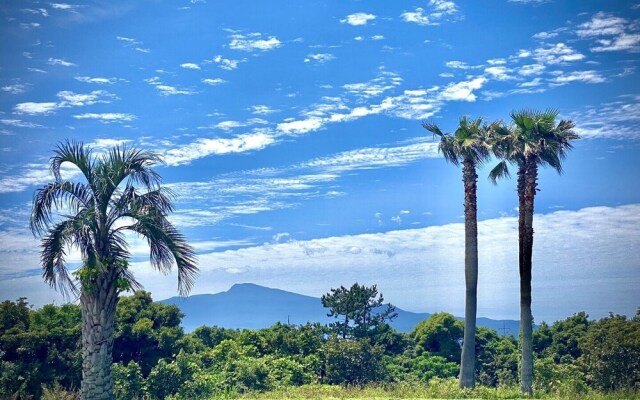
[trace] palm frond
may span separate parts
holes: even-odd
[[[145,237],[150,247],[150,258],[152,266],[165,274],[171,271],[174,261],[176,265],[178,274],[178,288],[179,294],[183,296],[189,293],[194,283],[198,272],[197,259],[194,250],[186,241],[185,237],[162,215],[158,213],[148,213],[131,216],[138,222],[134,224],[122,228],[126,229],[130,229]]]
[[[422,126],[431,133],[440,137],[444,136],[444,134],[436,124],[427,122],[423,122]]]
[[[94,162],[92,156],[91,150],[85,148],[82,142],[70,141],[66,141],[59,144],[54,151],[54,155],[50,161],[50,169],[57,181],[61,180],[60,168],[63,163],[68,162],[76,166],[82,173],[89,184],[93,185],[94,176],[93,178]]]
[[[78,289],[70,276],[65,264],[66,248],[74,243],[74,232],[73,228],[74,220],[70,219],[56,224],[42,240],[42,247],[41,260],[43,268],[42,276],[47,283],[61,292],[65,298],[69,298],[69,294],[77,294]]]
[[[54,208],[60,208],[65,207],[69,208],[72,212],[77,213],[81,208],[90,207],[93,203],[93,196],[90,187],[83,183],[61,182],[56,181],[48,184],[42,188],[37,190],[34,195],[32,210],[30,221],[30,227],[34,235],[44,233],[52,221],[52,212]]]
[[[497,184],[498,179],[509,178],[510,174],[507,161],[502,160],[491,170],[489,174],[489,178],[493,184]]]

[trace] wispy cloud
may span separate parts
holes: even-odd
[[[236,50],[250,52],[257,51],[267,51],[283,46],[282,42],[274,36],[270,36],[267,38],[263,37],[263,33],[253,33],[245,34],[235,33],[230,36],[229,48]]]
[[[201,69],[199,65],[194,63],[184,63],[180,65],[180,67],[186,69],[199,70]]]
[[[169,185],[181,196],[178,201],[184,203],[175,222],[185,226],[202,226],[211,225],[237,216],[295,207],[304,200],[315,198],[331,198],[345,194],[338,190],[340,177],[357,171],[404,166],[427,158],[438,157],[437,143],[425,138],[421,138],[412,143],[387,146],[362,148],[313,159],[286,167],[252,170],[231,174],[219,175],[206,182],[182,182]],[[189,208],[191,203],[198,204],[198,208]]]
[[[124,113],[83,113],[85,114],[74,115],[73,117],[77,119],[83,120],[84,119],[97,120],[104,123],[116,123],[129,122],[135,120],[136,116],[132,114]]]
[[[104,85],[112,85],[118,82],[126,82],[126,80],[112,77],[112,78],[97,77],[81,76],[76,76],[75,78],[76,80],[84,83],[88,83]]]
[[[315,54],[308,54],[306,58],[304,60],[305,63],[308,63],[314,61],[321,64],[325,63],[334,59],[336,58],[333,54],[325,53],[317,53]]]
[[[274,109],[266,105],[255,105],[250,107],[250,110],[252,114],[259,115],[268,115],[274,113],[279,112],[279,110]]]
[[[206,79],[202,79],[202,83],[204,83],[211,86],[216,86],[222,84],[226,82],[224,79],[218,78],[204,78]]]
[[[594,52],[606,52],[621,51],[636,52],[640,51],[640,28],[636,21],[628,21],[627,19],[603,12],[599,12],[594,15],[590,21],[580,24],[575,32],[580,38],[591,39],[595,39],[596,45],[589,49]]]
[[[41,115],[49,115],[62,108],[73,107],[79,107],[101,103],[106,105],[118,97],[104,90],[97,90],[89,93],[81,94],[70,91],[61,91],[56,94],[60,101],[54,102],[44,102],[40,103],[32,102],[19,103],[14,108],[14,113],[18,114]]]
[[[400,15],[405,22],[414,23],[425,26],[430,25],[439,25],[440,23],[446,16],[456,14],[458,11],[456,4],[452,1],[436,0],[429,0],[429,10],[419,7],[412,11],[406,11]]]
[[[7,85],[0,88],[0,90],[13,94],[20,94],[26,92],[27,88],[27,85],[23,84],[15,84],[11,85]]]
[[[592,70],[588,70],[586,71],[574,71],[567,73],[559,73],[552,81],[556,84],[564,85],[573,82],[582,82],[592,84],[598,83],[602,83],[607,80],[596,71]]]
[[[151,78],[145,79],[145,82],[155,87],[159,91],[161,95],[165,96],[176,95],[192,95],[197,93],[196,91],[189,89],[184,88],[180,88],[166,84],[161,81],[160,77],[156,76]]]
[[[359,26],[366,25],[370,21],[376,20],[376,16],[373,14],[360,12],[358,13],[351,14],[340,20],[341,23],[345,23],[354,26]]]
[[[53,58],[49,58],[47,62],[47,64],[54,66],[58,66],[69,67],[76,66],[76,64],[65,60],[63,59]]]
[[[584,138],[591,138],[595,139],[600,138],[627,139],[640,139],[640,130],[638,130],[638,124],[640,124],[640,96],[624,96],[615,101],[587,107],[583,109],[569,113],[566,117],[577,122],[576,131]]]
[[[259,150],[274,143],[276,139],[268,133],[260,131],[240,135],[230,138],[201,138],[191,143],[166,150],[163,155],[165,162],[169,165],[175,166],[188,164],[195,160],[212,155],[219,155]]]
[[[116,39],[121,42],[127,47],[130,47],[137,51],[144,53],[150,53],[150,49],[142,47],[143,46],[143,42],[133,38],[124,36],[116,36]]]
[[[233,70],[237,69],[240,63],[245,61],[247,60],[237,60],[225,58],[220,55],[216,55],[213,59],[209,61],[204,61],[207,63],[213,63],[217,64],[219,68],[226,70]]]
[[[41,125],[17,119],[0,119],[0,123],[1,123],[8,126],[22,128],[39,128],[44,127]]]

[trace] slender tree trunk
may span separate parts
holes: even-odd
[[[519,187],[521,178],[525,181],[522,199],[522,205],[523,209],[520,213],[521,217],[520,246],[520,292],[521,308],[520,312],[521,336],[521,349],[522,353],[521,364],[521,391],[529,396],[533,395],[533,318],[531,309],[532,297],[532,270],[533,238],[534,234],[533,225],[534,204],[537,187],[537,160],[532,156],[528,156],[524,165],[524,173],[522,178],[519,172]]]
[[[463,181],[465,189],[465,280],[466,287],[465,306],[464,334],[461,358],[461,364],[459,385],[463,388],[473,388],[475,384],[475,344],[477,301],[478,257],[477,232],[477,175],[474,163],[470,160],[464,160],[463,165]]]
[[[83,288],[80,299],[82,314],[82,350],[83,356],[81,394],[81,399],[85,400],[104,399],[114,399],[112,369],[112,357],[115,316],[118,297],[118,293],[115,286],[114,271],[111,269],[93,283],[91,288]]]

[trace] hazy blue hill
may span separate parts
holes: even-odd
[[[296,324],[303,324],[310,322],[331,323],[334,319],[327,316],[328,309],[324,308],[318,298],[261,286],[249,283],[233,285],[228,291],[215,294],[194,295],[186,298],[174,297],[159,302],[177,305],[185,315],[182,324],[187,333],[202,325],[217,326],[229,328],[244,328],[259,329],[268,327],[278,322]],[[419,322],[428,318],[431,314],[410,312],[397,308],[398,317],[391,324],[397,331],[408,332]],[[493,320],[486,318],[478,318],[478,325],[493,328],[502,333],[505,326],[508,334],[518,334],[518,321],[508,320]]]

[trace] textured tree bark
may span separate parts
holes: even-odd
[[[524,177],[523,212],[522,229],[519,234],[521,243],[520,266],[520,292],[521,308],[520,312],[521,326],[521,349],[522,353],[521,364],[521,391],[531,397],[533,393],[533,341],[532,337],[533,331],[533,319],[531,310],[532,296],[532,255],[534,230],[533,229],[533,220],[535,197],[537,189],[537,159],[533,156],[528,156],[525,161]]]
[[[113,390],[114,386],[112,375],[112,357],[115,316],[118,294],[115,286],[114,271],[110,270],[94,282],[91,288],[83,288],[80,299],[83,320],[82,329],[82,345],[83,359],[82,370],[81,399],[85,400],[104,399],[114,399],[114,394]]]
[[[470,160],[463,160],[463,181],[465,189],[465,283],[466,287],[465,302],[464,336],[463,341],[459,382],[461,388],[473,388],[475,384],[475,344],[477,301],[478,257],[477,232],[477,175],[474,163]]]

